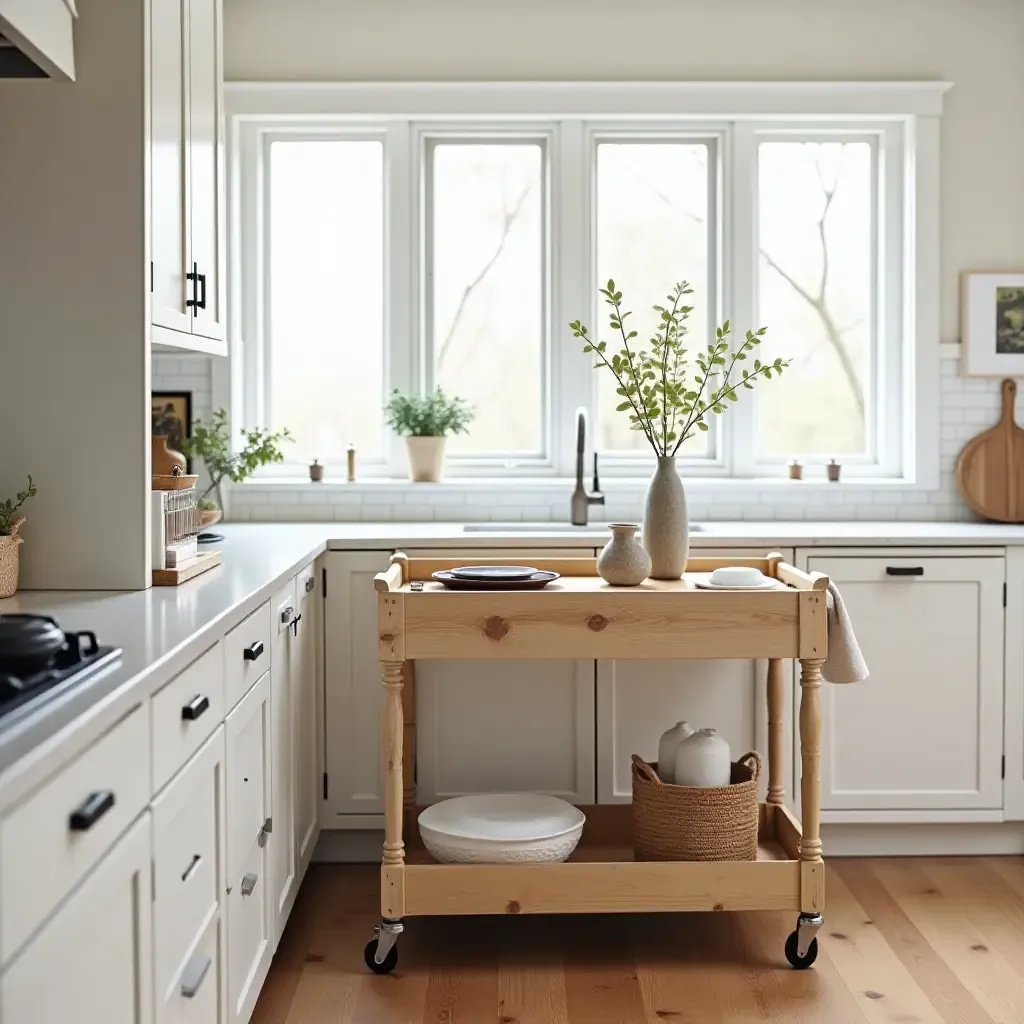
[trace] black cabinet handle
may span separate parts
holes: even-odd
[[[196,273],[196,279],[199,292],[199,297],[195,304],[197,309],[206,309],[206,285],[207,275]]]
[[[183,720],[193,721],[199,718],[202,714],[208,710],[210,705],[209,700],[205,695],[197,695],[192,701],[182,707],[181,716]]]
[[[924,575],[924,566],[886,566],[886,574],[890,576],[907,577],[916,577]]]
[[[112,791],[106,790],[90,794],[69,816],[69,826],[72,831],[87,831],[109,811],[115,805],[115,796]]]
[[[258,641],[243,650],[243,659],[246,661],[255,661],[264,653],[264,645],[262,641]]]
[[[197,297],[198,265],[194,262],[192,266],[192,271],[185,275],[187,281],[193,283],[192,294],[192,298],[186,298],[185,305],[187,309],[191,307],[194,308],[198,306]]]

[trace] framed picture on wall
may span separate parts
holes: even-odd
[[[168,437],[167,447],[180,453],[182,441],[191,436],[192,424],[192,391],[152,391],[151,396],[151,420],[153,436],[163,435]],[[191,460],[188,460],[188,472],[191,472]]]
[[[1024,377],[1024,271],[1008,272],[967,272],[962,277],[962,367],[965,374],[975,376],[1010,377]]]

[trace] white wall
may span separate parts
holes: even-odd
[[[233,80],[673,80],[677,79],[764,80],[944,79],[951,81],[942,130],[941,342],[959,341],[959,274],[966,269],[1024,268],[1024,131],[1019,130],[1024,96],[1024,3],[1019,0],[627,0],[288,0],[226,0],[226,76]],[[963,518],[971,515],[957,495],[951,468],[961,445],[998,416],[998,381],[962,381],[956,358],[942,361],[941,488],[926,494],[880,494],[846,488],[812,507],[805,496],[758,489],[732,491],[695,509],[694,515],[724,518]],[[246,493],[232,503],[235,517],[296,517],[478,518],[457,502],[413,505],[379,495],[353,500]],[[541,517],[546,507],[561,515],[560,496],[548,495],[498,510],[498,518]]]
[[[31,472],[40,492],[28,508],[21,559],[23,587],[50,589],[134,589],[149,585],[149,357],[145,123],[147,118],[145,4],[120,0],[86,0],[75,28],[78,81],[0,80],[0,501],[14,494]]]

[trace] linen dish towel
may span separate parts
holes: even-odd
[[[841,684],[860,682],[868,678],[869,672],[858,643],[849,617],[837,586],[830,581],[827,594],[828,655],[822,666],[822,677],[830,683]]]

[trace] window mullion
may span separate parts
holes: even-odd
[[[382,399],[395,388],[407,394],[416,392],[420,380],[422,344],[422,318],[420,314],[422,269],[421,265],[419,179],[421,161],[414,147],[412,128],[410,122],[397,120],[387,122],[385,152],[385,239],[384,243],[386,348],[384,385]],[[389,430],[384,445],[389,472],[395,477],[405,474],[405,453],[402,439]]]
[[[592,451],[595,444],[596,417],[594,379],[591,362],[578,339],[573,339],[567,325],[571,320],[588,318],[593,287],[594,245],[592,192],[593,186],[592,151],[581,121],[562,121],[559,126],[552,154],[551,184],[552,190],[551,214],[552,234],[551,238],[554,324],[551,350],[552,382],[552,456],[558,475],[571,476],[575,471],[575,410],[579,407],[587,408],[589,419],[588,445]]]
[[[723,261],[725,277],[722,290],[723,315],[731,320],[733,346],[740,342],[748,329],[756,329],[758,264],[757,191],[757,145],[756,130],[752,124],[739,122],[732,125],[724,170],[724,234],[727,241],[727,259]],[[723,454],[728,472],[734,476],[753,476],[755,467],[756,395],[746,394],[744,399],[730,406],[728,417],[721,417]]]

